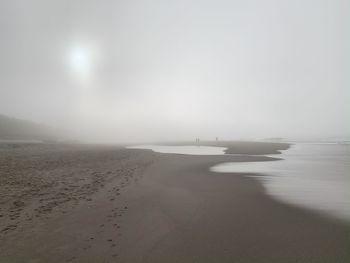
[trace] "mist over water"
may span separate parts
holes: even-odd
[[[210,168],[211,171],[222,173],[244,173],[249,176],[253,176],[262,182],[265,187],[268,194],[284,202],[304,207],[350,221],[350,178],[349,174],[350,166],[350,143],[328,143],[296,143],[292,145],[290,149],[283,151],[282,154],[275,154],[269,156],[281,158],[281,160],[250,162],[231,162],[219,164]],[[126,147],[130,149],[148,149],[158,153],[192,155],[225,155],[225,147],[220,147],[200,146],[196,145],[184,146],[150,145],[139,145]]]
[[[348,2],[340,0],[272,1],[223,1],[186,1],[81,1],[13,0],[0,2],[0,114],[50,125],[77,139],[100,142],[134,142],[172,140],[212,139],[216,137],[223,139],[248,139],[272,137],[305,138],[343,137],[350,135],[350,125],[346,120],[350,113],[350,109],[347,104],[350,99],[349,80],[349,29]]]
[[[256,178],[261,180],[266,188],[267,193],[282,201],[336,216],[350,221],[350,178],[349,174],[350,166],[350,145],[333,143],[321,144],[314,143],[306,144],[300,143],[293,145],[290,149],[285,151],[280,155],[274,155],[274,157],[280,157],[284,160],[265,162],[233,163],[225,163],[214,166],[210,169],[215,172],[238,173],[256,173],[264,176],[257,176]]]

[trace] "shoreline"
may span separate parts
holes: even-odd
[[[350,241],[349,230],[349,224],[340,220],[324,217],[311,211],[280,202],[267,195],[263,186],[256,178],[249,177],[255,174],[220,174],[208,171],[208,167],[223,161],[223,158],[210,156],[190,157],[178,156],[177,160],[168,156],[159,156],[165,163],[153,168],[145,178],[144,185],[136,186],[130,194],[133,196],[132,213],[127,215],[125,220],[134,222],[133,226],[137,225],[137,229],[127,228],[123,236],[128,237],[121,242],[127,246],[121,248],[120,262],[187,262],[192,259],[197,262],[343,262],[348,260],[350,256],[346,244]],[[259,157],[240,157],[236,156],[235,161],[264,161]],[[135,221],[140,210],[146,215],[146,221]],[[132,246],[134,253],[125,252],[128,246]],[[152,228],[155,221],[157,226]],[[166,173],[168,178],[163,178]]]
[[[251,155],[264,155],[277,154],[281,154],[281,151],[289,149],[293,143],[275,142],[250,141],[201,141],[197,143],[193,142],[185,141],[183,142],[167,142],[153,143],[156,145],[181,146],[187,146],[192,145],[205,146],[226,147],[225,154],[230,154]]]
[[[104,262],[283,262],[346,262],[350,260],[350,253],[347,245],[350,241],[350,225],[342,221],[326,218],[310,211],[279,202],[267,195],[261,183],[255,178],[249,177],[244,174],[220,174],[209,171],[209,167],[219,163],[230,161],[266,161],[274,158],[262,156],[189,156],[153,153],[149,150],[128,150],[117,148],[97,149],[86,147],[82,149],[47,149],[36,152],[29,149],[27,155],[15,154],[16,162],[32,156],[37,166],[41,167],[41,161],[35,160],[35,156],[43,156],[43,161],[49,161],[49,166],[41,168],[53,175],[60,176],[68,171],[73,172],[72,178],[85,178],[86,169],[76,170],[83,164],[90,163],[89,169],[100,167],[98,171],[93,171],[108,177],[96,191],[79,200],[76,205],[68,207],[72,201],[56,206],[43,217],[33,218],[30,224],[25,224],[1,237],[0,259],[5,262]],[[7,212],[2,206],[2,221]],[[62,165],[58,160],[66,164],[65,169],[61,170]],[[78,186],[84,185],[83,181],[77,181]],[[78,193],[79,187],[72,191]],[[58,167],[52,167],[58,161]],[[14,220],[22,220],[21,216]],[[74,159],[72,164],[67,161]]]

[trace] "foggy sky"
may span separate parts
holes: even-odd
[[[70,130],[83,138],[107,141],[178,140],[199,138],[245,139],[271,137],[300,138],[350,136],[350,86],[349,73],[350,21],[348,1],[332,0],[225,0],[125,1],[99,0],[0,0],[0,114],[31,120]]]

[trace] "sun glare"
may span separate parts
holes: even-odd
[[[68,62],[70,67],[72,71],[80,77],[82,77],[86,78],[91,73],[92,63],[92,52],[89,48],[81,46],[79,46],[71,48],[68,54]]]

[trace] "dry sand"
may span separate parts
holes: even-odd
[[[57,145],[12,145],[0,147],[0,262],[158,262],[292,262],[350,262],[350,227],[348,223],[324,217],[312,212],[280,203],[266,195],[261,184],[253,178],[243,174],[221,174],[209,172],[208,168],[218,163],[228,161],[263,161],[271,158],[260,156],[193,156],[158,154],[145,150],[128,150],[116,147]],[[277,150],[281,146],[266,144],[267,149]],[[261,155],[264,145],[259,145],[257,152]],[[246,144],[252,154],[252,144]],[[238,147],[245,147],[241,142]],[[236,147],[232,142],[231,149]]]

